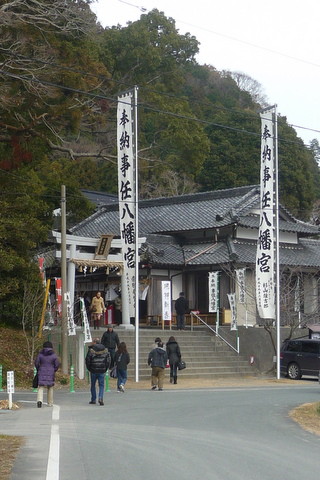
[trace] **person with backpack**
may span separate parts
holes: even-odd
[[[90,373],[91,385],[91,400],[88,404],[96,404],[97,393],[96,392],[96,383],[98,382],[99,389],[98,396],[99,405],[104,406],[103,398],[104,388],[105,374],[110,364],[110,355],[108,351],[102,343],[101,345],[99,337],[93,340],[93,345],[89,349],[85,361],[87,369]]]

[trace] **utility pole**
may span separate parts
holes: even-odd
[[[68,372],[68,342],[67,319],[67,304],[66,300],[67,284],[67,278],[66,255],[66,189],[64,184],[61,187],[61,272],[62,294],[62,307],[61,330],[61,359],[62,373],[67,374]]]

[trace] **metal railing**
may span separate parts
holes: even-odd
[[[218,332],[218,328],[214,328],[207,324],[199,315],[194,313],[195,312],[190,312],[191,324],[191,331],[193,331],[194,321],[194,317],[210,330],[213,332],[216,337],[220,339],[229,347],[237,353],[239,354],[240,350],[239,343],[239,338],[237,334],[236,341],[236,347],[235,347],[230,343]]]

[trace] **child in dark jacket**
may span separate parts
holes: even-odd
[[[121,342],[115,355],[114,362],[117,368],[117,388],[118,392],[125,392],[124,387],[127,380],[127,366],[130,362],[130,357],[125,342]]]

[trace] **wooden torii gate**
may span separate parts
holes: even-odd
[[[122,306],[122,327],[127,328],[133,328],[130,324],[129,309],[127,300],[125,279],[123,274],[123,264],[121,250],[122,244],[120,239],[112,239],[109,247],[119,252],[115,254],[108,254],[105,259],[95,253],[81,252],[81,247],[93,248],[97,249],[101,238],[94,238],[77,236],[66,234],[66,239],[67,279],[67,289],[70,293],[71,306],[74,302],[75,280],[76,267],[92,267],[101,268],[101,267],[118,269],[121,276]],[[61,233],[56,231],[51,232],[56,243],[61,245]],[[56,250],[56,258],[61,258],[61,250]],[[145,242],[145,238],[139,238],[139,247]]]

